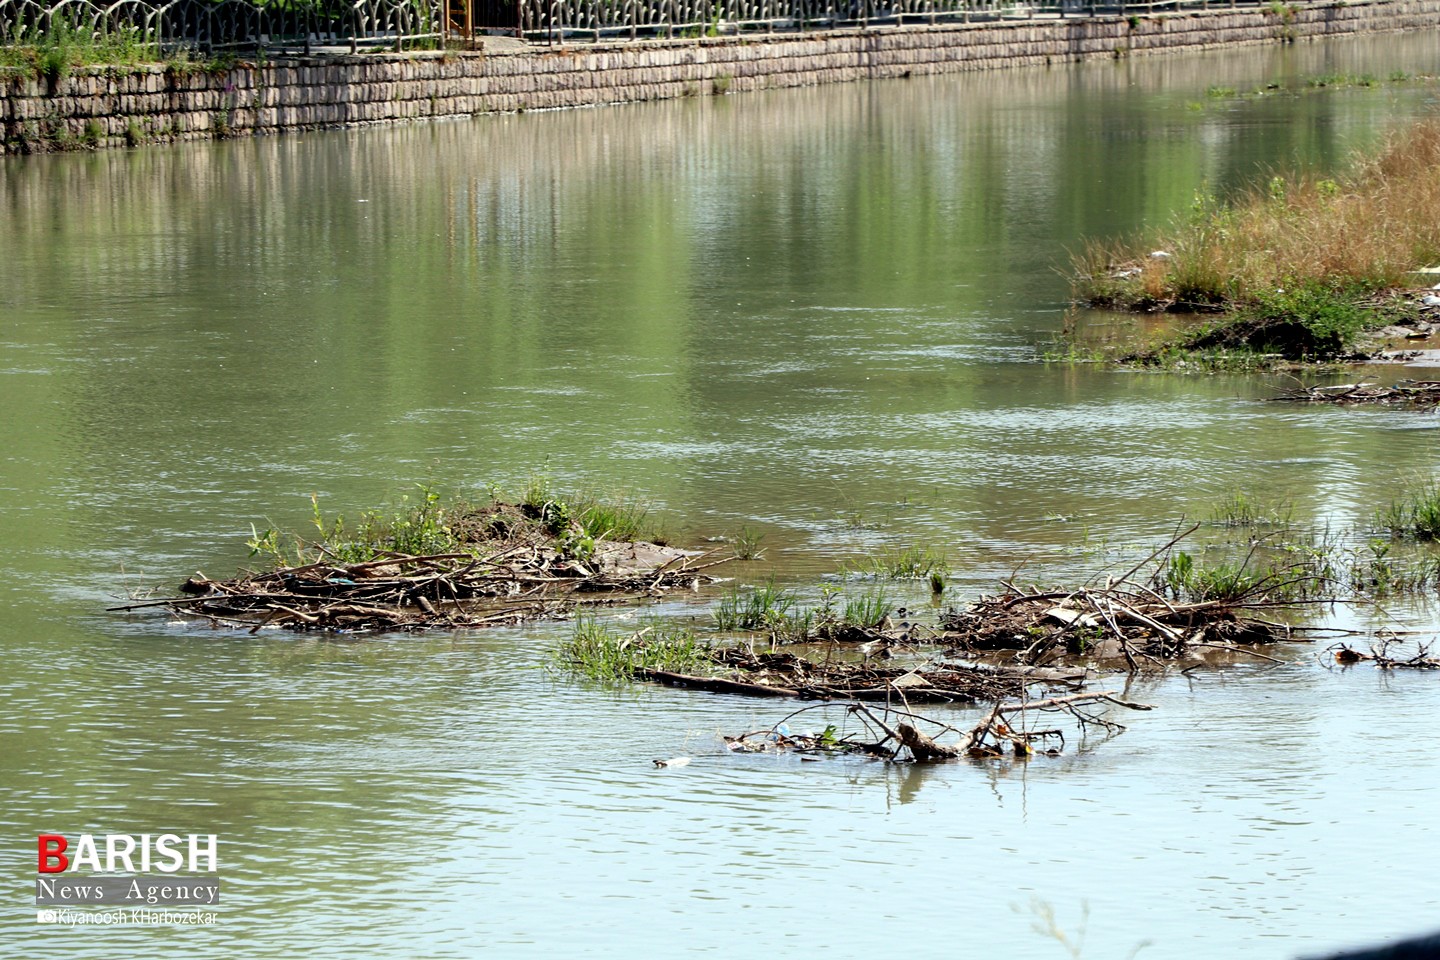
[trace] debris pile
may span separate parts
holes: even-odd
[[[1409,656],[1392,654],[1392,648],[1405,642],[1395,637],[1386,637],[1371,645],[1369,652],[1363,652],[1340,642],[1325,652],[1333,655],[1334,662],[1342,666],[1350,666],[1363,662],[1370,662],[1380,669],[1414,669],[1431,670],[1440,669],[1440,658],[1432,655],[1428,644],[1419,644],[1415,652]]]
[[[712,650],[711,660],[731,671],[730,676],[698,676],[645,668],[636,671],[636,678],[673,686],[752,696],[898,703],[975,703],[1022,696],[1028,684],[1045,684],[1078,687],[1086,677],[1086,671],[1037,670],[939,659],[907,666],[877,665],[868,660],[830,658],[822,662],[779,650],[759,654],[742,647]]]
[[[1416,407],[1435,407],[1440,404],[1440,381],[1401,380],[1392,386],[1384,387],[1364,382],[1326,386],[1303,386],[1271,398],[1272,401],[1322,403],[1346,406],[1367,405]]]
[[[1244,601],[1169,602],[1156,592],[1139,587],[1128,589],[1112,585],[1101,589],[1080,589],[1062,592],[1008,592],[1002,595],[981,597],[961,611],[951,611],[940,616],[941,641],[953,651],[970,654],[1010,651],[1018,663],[1043,665],[1081,656],[1094,661],[1122,660],[1133,672],[1145,662],[1157,664],[1206,649],[1233,650],[1290,639],[1290,627],[1247,614]]]
[[[651,596],[677,589],[693,590],[713,579],[704,571],[732,559],[645,542],[583,541],[514,505],[498,504],[461,518],[455,550],[420,556],[379,549],[372,559],[347,564],[323,544],[314,545],[321,559],[217,581],[198,573],[180,585],[181,596],[109,608],[118,611],[162,606],[176,615],[255,632],[265,627],[338,632],[492,626],[562,615],[578,603]]]
[[[846,733],[832,723],[820,734],[790,732],[788,722],[811,707],[791,714],[771,728],[723,738],[727,749],[733,752],[791,752],[810,758],[822,755],[857,754],[892,760],[908,759],[920,763],[963,759],[985,759],[1011,755],[1025,760],[1039,753],[1052,756],[1062,753],[1065,742],[1064,728],[1029,728],[1027,715],[1066,715],[1083,734],[1096,729],[1108,737],[1124,731],[1125,726],[1102,714],[1107,705],[1142,711],[1151,710],[1151,706],[1122,699],[1117,692],[1107,691],[1033,700],[995,703],[968,731],[905,709],[888,707],[878,713],[861,703],[847,705],[844,716],[858,720],[859,728]],[[949,733],[958,734],[954,742],[940,742]],[[936,731],[933,736],[921,731],[921,725]]]

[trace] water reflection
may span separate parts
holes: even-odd
[[[226,926],[184,942],[196,956],[283,955],[318,947],[376,956],[445,955],[528,952],[675,955],[730,943],[732,952],[879,953],[926,916],[919,954],[1053,951],[1026,931],[1032,896],[1072,919],[1087,899],[1098,954],[1155,939],[1146,956],[1291,956],[1303,946],[1387,935],[1394,888],[1425,910],[1436,765],[1426,749],[1392,731],[1426,729],[1436,705],[1428,678],[1328,672],[1297,646],[1289,666],[1174,679],[1130,692],[1161,705],[1120,738],[1052,760],[930,769],[724,756],[717,737],[775,723],[774,705],[663,689],[616,692],[549,677],[538,667],[558,628],[345,640],[234,634],[101,611],[111,593],[243,564],[251,522],[303,529],[311,492],[350,517],[428,472],[476,490],[537,472],[634,489],[668,509],[681,539],[759,525],[781,577],[812,584],[859,548],[928,539],[949,545],[963,596],[1039,553],[1038,570],[1072,574],[1162,534],[1181,515],[1237,486],[1293,500],[1299,514],[1342,522],[1363,514],[1399,475],[1432,462],[1431,419],[1405,412],[1284,411],[1248,402],[1269,389],[1262,381],[1141,376],[1033,363],[1036,348],[1060,326],[1066,252],[1083,238],[1160,224],[1204,186],[1223,192],[1291,158],[1325,167],[1434,95],[1423,83],[1228,102],[1204,96],[1214,83],[1241,89],[1325,71],[1424,71],[1434,38],[1415,36],[780,93],[0,164],[1,489],[6,497],[0,654],[16,668],[0,674],[0,822],[13,839],[45,830],[218,832],[224,842]],[[48,938],[74,956],[151,955],[153,932],[34,930],[16,905],[0,944]],[[651,758],[693,754],[684,771],[655,771]]]

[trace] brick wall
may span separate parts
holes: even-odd
[[[1433,29],[1440,24],[1440,0],[1392,0],[1306,6],[1288,23],[1266,9],[1208,11],[1129,18],[1059,19],[679,40],[648,40],[500,52],[389,54],[280,59],[218,71],[179,72],[162,67],[90,68],[56,80],[0,73],[0,119],[4,152],[131,145],[146,142],[248,135],[535,109],[561,108],[890,77],[1136,55],[1349,34]]]

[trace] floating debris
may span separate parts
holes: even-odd
[[[923,763],[961,759],[987,759],[1010,755],[1024,760],[1039,754],[1054,756],[1062,753],[1066,739],[1063,728],[1027,729],[1022,725],[1027,714],[1067,715],[1081,731],[1099,730],[1109,737],[1124,731],[1125,726],[1101,714],[1106,705],[1147,712],[1152,706],[1122,699],[1117,692],[1107,691],[1014,702],[998,702],[968,731],[906,709],[887,707],[878,713],[860,702],[846,705],[845,716],[857,720],[861,728],[844,734],[833,723],[820,734],[792,734],[787,723],[811,707],[792,713],[771,728],[723,738],[728,749],[734,752],[786,752],[814,755],[864,755],[892,761],[906,760]],[[950,733],[958,734],[954,743],[943,743],[936,739]],[[934,736],[921,731],[921,725],[937,730]]]
[[[1243,614],[1248,606],[1265,607],[1272,603],[1224,600],[1184,603],[1166,601],[1159,593],[1141,588],[1123,589],[1113,585],[1107,588],[1025,593],[1019,591],[979,598],[962,611],[951,611],[940,618],[941,638],[953,651],[970,654],[1011,651],[1019,664],[1042,664],[1083,657],[1096,661],[1124,661],[1133,672],[1144,662],[1157,664],[1205,649],[1256,654],[1248,647],[1291,639],[1289,626]]]
[[[1028,685],[1041,684],[1078,688],[1087,677],[1087,671],[1038,671],[985,664],[960,663],[942,659],[905,666],[876,666],[872,662],[841,659],[811,660],[789,652],[755,653],[743,648],[725,648],[713,651],[711,657],[718,666],[731,668],[732,677],[700,676],[646,668],[637,669],[634,677],[671,686],[758,697],[905,703],[973,703],[1022,696]]]
[[[1326,386],[1304,386],[1268,399],[1273,401],[1319,403],[1325,403],[1345,406],[1362,405],[1433,407],[1440,405],[1440,381],[1403,380],[1391,386],[1384,387],[1364,382]]]
[[[217,581],[198,573],[179,586],[183,596],[109,607],[113,612],[162,607],[179,616],[256,632],[264,627],[337,632],[495,626],[563,615],[579,603],[655,596],[673,590],[693,590],[714,579],[703,571],[733,559],[641,541],[611,542],[581,535],[570,520],[566,527],[552,522],[543,508],[498,503],[454,518],[456,550],[419,556],[382,549],[365,562],[345,563],[323,544],[315,545],[321,560]]]
[[[1325,652],[1332,655],[1334,662],[1342,666],[1349,666],[1364,662],[1370,662],[1380,669],[1412,669],[1435,670],[1440,669],[1440,657],[1431,656],[1429,644],[1419,644],[1415,653],[1407,657],[1391,655],[1392,648],[1405,642],[1395,637],[1383,637],[1371,646],[1368,653],[1357,650],[1344,643],[1339,643],[1329,648]]]

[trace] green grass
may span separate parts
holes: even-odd
[[[125,28],[93,35],[78,30],[61,19],[47,33],[34,30],[7,33],[0,48],[0,67],[17,68],[54,81],[67,76],[75,69],[89,65],[128,65],[159,62],[161,58],[158,45],[136,28]]]
[[[1293,554],[1277,544],[1262,548],[1257,543],[1242,559],[1203,563],[1187,552],[1174,552],[1153,579],[1157,591],[1185,602],[1207,602],[1236,603],[1244,601],[1292,602],[1326,596],[1334,593],[1334,584],[1316,565],[1323,562],[1328,572],[1328,558]]]
[[[889,615],[892,605],[882,589],[854,597],[846,597],[841,614],[840,625],[872,629],[878,627]]]
[[[1414,484],[1378,511],[1375,520],[1376,526],[1394,539],[1427,542],[1440,540],[1440,479],[1431,478]]]
[[[1334,358],[1355,349],[1364,332],[1392,321],[1396,306],[1379,295],[1412,282],[1413,270],[1440,262],[1440,220],[1431,215],[1440,203],[1440,119],[1430,119],[1393,134],[1381,151],[1355,159],[1349,172],[1334,179],[1301,175],[1274,175],[1227,204],[1203,191],[1165,234],[1119,245],[1092,243],[1076,259],[1074,286],[1077,299],[1094,306],[1136,310],[1222,311],[1221,321],[1169,344],[1179,350],[1240,349],[1306,359]]]
[[[781,628],[789,631],[797,620],[804,620],[808,628],[808,615],[798,607],[797,598],[791,593],[776,586],[772,579],[763,584],[751,587],[735,587],[719,599],[712,613],[716,628],[723,631],[750,631]]]
[[[583,615],[576,619],[570,636],[556,645],[551,651],[548,665],[552,671],[578,674],[600,682],[618,683],[632,681],[638,669],[653,669],[692,674],[710,664],[709,649],[688,630],[652,624],[635,633],[619,633],[591,616]]]
[[[1440,585],[1440,558],[1430,553],[1395,553],[1395,542],[1384,539],[1372,539],[1365,552],[1355,551],[1346,569],[1348,585],[1356,595],[1378,598],[1400,594],[1414,594]]]
[[[1374,87],[1378,81],[1372,74],[1353,74],[1345,72],[1336,71],[1308,77],[1305,81],[1306,86],[1313,88]]]
[[[1270,503],[1236,490],[1212,504],[1208,512],[1207,521],[1211,525],[1231,528],[1288,527],[1293,519],[1293,505],[1285,501]]]
[[[949,573],[948,559],[944,553],[931,546],[911,546],[864,557],[854,561],[847,562],[842,569],[843,575],[883,580],[929,580],[936,574],[940,575],[942,587],[944,576]]]
[[[557,491],[549,477],[539,476],[531,479],[522,493],[520,503],[555,536],[570,532],[578,539],[620,541],[650,540],[660,542],[665,538],[651,518],[649,504],[624,493],[605,496],[589,493],[564,493]]]
[[[794,593],[779,588],[771,580],[758,586],[736,587],[720,598],[711,613],[717,629],[723,631],[746,631],[766,633],[775,641],[794,642],[830,638],[836,630],[847,627],[873,629],[881,625],[889,615],[893,605],[883,589],[873,589],[861,594],[845,594],[833,586],[822,587],[823,599],[818,607],[803,606]]]
[[[661,539],[647,523],[648,509],[633,498],[607,501],[596,498],[569,501],[541,495],[535,487],[528,488],[518,511],[504,506],[497,493],[494,504],[478,505],[462,498],[447,497],[431,483],[417,483],[412,491],[402,495],[388,508],[363,511],[355,520],[325,514],[317,496],[311,496],[313,533],[306,537],[283,534],[272,526],[262,531],[252,526],[252,537],[246,542],[253,556],[266,556],[278,567],[297,566],[323,558],[344,564],[363,563],[391,554],[422,555],[469,553],[478,556],[518,537],[550,538],[559,553],[581,560],[590,560],[600,539],[624,542],[639,539]]]
[[[762,559],[764,554],[764,549],[762,545],[764,534],[753,530],[746,525],[732,540],[736,559],[747,561]]]

